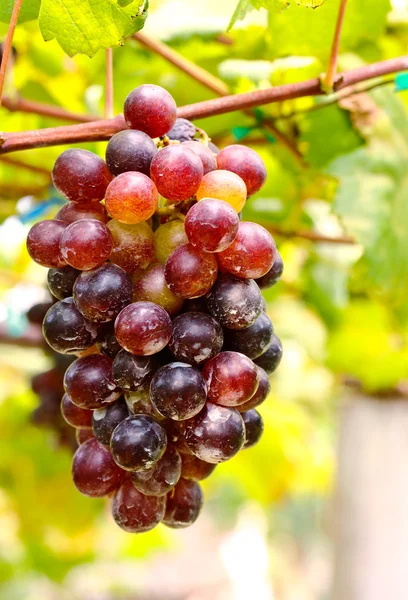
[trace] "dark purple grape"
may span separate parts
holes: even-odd
[[[153,466],[163,455],[166,449],[167,441],[166,432],[156,420],[148,415],[139,414],[130,416],[121,422],[115,429],[112,435],[110,444],[112,455],[116,463],[122,468],[129,471],[135,471]]]
[[[48,271],[47,278],[48,287],[52,295],[56,298],[60,300],[71,297],[74,284],[80,273],[81,272],[69,266],[51,269]]]
[[[263,420],[261,416],[258,411],[253,409],[242,413],[242,417],[245,425],[246,439],[244,446],[244,450],[257,444],[261,437],[264,429],[264,425]]]
[[[244,329],[250,326],[257,318],[260,314],[262,309],[262,296],[258,286],[253,280],[239,280],[227,275],[220,275],[214,285],[207,298],[207,304],[210,314],[219,321],[222,326],[231,329]]]
[[[210,476],[215,469],[216,465],[201,460],[194,455],[182,453],[181,455],[182,463],[182,471],[181,475],[184,479],[196,481],[200,481],[205,479]]]
[[[269,394],[270,390],[270,383],[268,375],[261,367],[257,366],[260,377],[259,385],[257,390],[253,396],[249,400],[243,404],[240,405],[236,408],[241,412],[248,411],[261,405],[266,399]]]
[[[256,366],[247,356],[237,352],[223,351],[206,363],[203,370],[203,376],[207,384],[208,396],[209,400],[213,403],[229,407],[236,407],[250,399],[256,391],[259,385],[260,375]]]
[[[181,458],[178,452],[173,447],[168,447],[161,459],[157,462],[151,468],[132,473],[131,477],[133,484],[140,492],[149,496],[163,496],[172,490],[179,480],[181,473]]]
[[[199,156],[189,149],[180,144],[173,146],[168,146],[159,151],[153,160],[151,166],[151,177],[161,195],[168,200],[175,202],[186,200],[194,196],[198,189],[202,180],[204,171],[202,162]]]
[[[92,411],[80,408],[73,403],[67,394],[64,394],[61,403],[61,413],[66,422],[73,427],[77,429],[88,429],[92,428]]]
[[[89,320],[95,322],[106,322],[115,319],[121,310],[130,303],[132,299],[133,287],[132,281],[125,271],[115,264],[108,263],[96,269],[82,273],[77,279],[74,286],[73,296],[76,304],[81,313]]]
[[[56,219],[41,221],[35,224],[28,233],[26,245],[28,253],[33,261],[42,266],[49,268],[59,268],[66,264],[65,260],[60,250],[60,242],[64,232],[67,227],[67,223]]]
[[[272,341],[270,345],[266,351],[254,361],[258,366],[265,370],[268,375],[272,374],[276,370],[280,363],[282,358],[283,350],[282,345],[280,340],[276,334],[274,334]]]
[[[122,529],[130,533],[140,533],[148,531],[152,529],[160,523],[164,516],[166,501],[165,497],[146,496],[138,491],[134,486],[130,478],[125,478],[122,484],[115,494],[112,501],[112,515],[117,525]]]
[[[141,131],[133,129],[121,131],[114,135],[110,140],[106,149],[106,162],[111,172],[116,176],[124,172],[133,171],[140,172],[148,176],[150,175],[150,165],[152,160],[157,153],[157,149],[153,139]]]
[[[190,121],[186,119],[182,118],[177,118],[173,126],[167,135],[171,140],[177,140],[181,142],[184,142],[193,140],[196,134],[197,130],[196,126]]]
[[[245,429],[243,420],[239,412],[233,408],[228,408],[220,406],[207,402],[203,410],[197,415],[185,423],[184,428],[184,435],[186,442],[193,454],[203,461],[215,464],[227,461],[237,454],[244,444],[245,440]]]
[[[109,446],[112,434],[117,425],[130,415],[124,398],[120,398],[108,406],[103,408],[92,411],[92,416],[91,425],[95,438],[102,444]]]
[[[215,157],[211,150],[204,144],[197,141],[187,141],[183,143],[183,147],[189,148],[191,150],[200,158],[203,165],[203,173],[204,175],[209,172],[217,169],[217,162]]]
[[[154,376],[151,383],[150,389],[151,401],[158,412],[166,418],[170,418],[177,421],[182,420],[189,419],[198,413],[204,407],[206,400],[206,386],[203,378],[199,370],[189,365],[179,362],[174,362],[160,368]]]
[[[171,94],[161,87],[156,85],[148,84],[144,84],[139,86],[130,92],[125,101],[124,110],[124,117],[129,128],[139,130],[147,134],[152,138],[164,136],[172,129],[177,117],[177,106]]]
[[[266,313],[262,312],[256,321],[246,329],[238,330],[225,329],[225,339],[224,348],[230,350],[242,353],[252,359],[259,357],[268,347],[272,341],[274,331],[272,323]]]
[[[121,390],[116,385],[112,377],[112,361],[107,356],[96,354],[81,357],[74,361],[65,373],[64,382],[65,391],[76,405],[82,408],[91,409],[102,408],[118,399],[121,394]]]
[[[203,504],[203,495],[201,487],[197,482],[180,479],[173,492],[167,496],[166,511],[163,519],[163,523],[170,528],[178,529],[187,527],[191,525],[197,520]]]
[[[112,179],[112,175],[104,161],[98,156],[87,150],[79,149],[75,148],[64,151],[58,158],[54,166],[52,174],[53,182],[58,191],[71,201],[85,203],[99,201],[104,198],[106,189],[109,183]]]
[[[205,297],[200,297],[198,298],[188,299],[184,301],[181,313],[195,312],[202,313],[208,313],[207,307],[207,303]]]
[[[266,168],[262,159],[254,150],[243,145],[235,144],[226,147],[218,153],[217,158],[218,168],[234,172],[244,180],[248,191],[248,195],[251,195],[258,191],[264,184],[267,176]]]
[[[100,352],[104,354],[113,359],[118,353],[122,349],[116,338],[114,330],[114,322],[110,321],[101,325],[98,330],[98,335],[96,344]]]
[[[164,309],[150,302],[136,302],[124,308],[118,316],[115,322],[115,333],[118,341],[124,349],[133,354],[144,356],[155,354],[164,348],[170,340],[172,328],[170,317]]]
[[[73,457],[72,472],[73,481],[77,489],[83,494],[92,497],[101,497],[105,496],[119,487],[124,473],[117,467],[111,456],[109,450],[95,439],[91,438],[80,446]]]
[[[108,259],[113,247],[113,240],[110,232],[106,225],[94,219],[81,219],[67,226],[61,237],[60,244],[60,249],[63,259],[71,266],[80,270],[90,270],[101,265]]]
[[[267,289],[271,287],[277,283],[280,279],[282,275],[284,268],[284,264],[281,255],[277,250],[275,259],[273,264],[270,270],[264,275],[260,278],[255,281],[261,289]]]
[[[114,360],[112,370],[114,379],[117,385],[126,391],[135,391],[148,389],[152,378],[154,374],[161,365],[155,356],[136,356],[123,349],[117,355]]]
[[[87,320],[79,311],[75,305],[73,298],[67,298],[58,302],[51,307],[44,318],[43,327],[43,334],[45,339],[51,348],[57,352],[64,354],[70,354],[85,350],[92,346],[95,342],[97,337],[97,331],[96,326]]]
[[[198,312],[187,312],[175,318],[173,324],[172,336],[169,345],[170,350],[178,360],[197,366],[202,364],[213,357],[220,352],[223,344],[223,332],[221,327],[217,321],[209,315]]]

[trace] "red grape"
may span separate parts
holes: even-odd
[[[210,198],[207,198],[196,204],[189,210],[185,222],[185,230],[190,243],[194,246],[206,252],[220,252],[227,249],[235,239],[237,235],[239,226],[239,219],[237,214],[229,204],[223,201]]]
[[[71,297],[74,284],[80,272],[69,266],[56,268],[48,270],[47,279],[48,287],[52,295],[60,300]]]
[[[95,322],[106,322],[114,319],[124,307],[131,303],[132,297],[132,291],[133,287],[131,279],[121,268],[116,265],[107,263],[96,269],[82,273],[77,279],[74,286],[73,295],[76,304],[81,313],[89,320]]]
[[[217,169],[217,162],[215,157],[211,150],[204,144],[197,141],[187,141],[183,143],[183,147],[191,149],[200,158],[203,165],[203,173],[204,175],[209,172]]]
[[[55,218],[70,224],[81,219],[93,219],[98,220],[103,223],[107,223],[109,219],[104,206],[100,202],[84,203],[79,204],[75,202],[68,202],[62,206],[55,216]]]
[[[132,225],[125,224],[113,219],[107,225],[111,233],[113,240],[113,247],[109,260],[124,269],[127,273],[131,274],[135,273],[139,269],[146,269],[153,259],[155,254],[154,241],[154,235],[150,226],[145,222]]]
[[[125,100],[124,111],[124,117],[129,128],[139,130],[147,134],[152,138],[164,136],[172,129],[177,117],[177,106],[171,94],[161,87],[156,85],[148,84],[144,84],[139,86],[131,91]]]
[[[112,361],[107,356],[96,354],[81,357],[74,361],[66,371],[64,379],[64,386],[66,392],[74,403],[81,408],[92,409],[102,408],[118,399],[121,394],[121,390],[116,385],[112,377]]]
[[[245,425],[246,439],[244,446],[244,450],[257,444],[261,437],[264,429],[264,425],[263,420],[261,416],[258,411],[253,409],[242,413],[242,417]]]
[[[165,268],[165,278],[168,286],[173,293],[183,298],[193,298],[205,295],[212,287],[216,279],[218,270],[216,260],[212,254],[201,252],[188,243],[180,246],[171,254],[166,263]]]
[[[177,202],[189,199],[196,193],[203,177],[203,165],[199,156],[183,145],[176,146],[168,146],[159,151],[151,163],[151,177],[156,185],[159,192],[163,197],[170,201]]]
[[[259,385],[257,390],[253,396],[246,402],[237,407],[240,412],[244,412],[252,409],[262,404],[266,399],[269,394],[270,390],[270,383],[268,375],[265,370],[258,366],[257,366],[260,377]]]
[[[52,177],[54,185],[59,192],[71,201],[85,203],[100,201],[104,198],[107,186],[112,179],[112,175],[104,161],[98,156],[86,150],[76,148],[64,151],[58,158],[53,168]]]
[[[106,407],[92,411],[92,427],[94,435],[99,442],[105,445],[109,446],[112,434],[117,425],[130,415],[126,403],[123,398],[119,398],[119,399]]]
[[[165,278],[163,265],[155,264],[150,266],[134,284],[133,301],[150,301],[162,307],[168,312],[170,316],[176,315],[180,311],[183,304],[183,299],[177,296],[171,291],[166,282]]]
[[[117,385],[126,391],[135,391],[148,389],[152,378],[154,374],[159,367],[159,362],[155,356],[137,356],[122,349],[117,355],[114,360],[112,370],[114,379]]]
[[[208,173],[203,177],[196,195],[198,201],[208,198],[214,198],[219,200],[223,200],[232,206],[237,213],[241,211],[245,204],[247,196],[247,190],[244,181],[236,174],[226,170],[216,170]]]
[[[67,226],[61,237],[60,246],[61,254],[65,261],[71,266],[80,270],[90,270],[103,264],[108,258],[113,246],[113,242],[112,237],[106,225],[94,219],[81,219]]]
[[[95,439],[92,429],[76,429],[75,434],[75,438],[78,445],[79,446],[83,445],[85,443],[89,440],[91,439]]]
[[[254,361],[256,364],[266,371],[267,374],[272,374],[280,364],[283,352],[282,345],[280,340],[276,334],[274,334],[272,341],[270,345],[266,351]]]
[[[227,249],[218,254],[218,258],[220,270],[240,278],[248,279],[250,278],[255,279],[261,277],[271,269],[276,256],[276,245],[270,233],[263,227],[257,223],[249,222],[240,222],[236,239]]]
[[[245,146],[236,144],[227,147],[220,151],[217,157],[218,168],[234,172],[242,178],[247,188],[248,195],[252,195],[262,187],[266,180],[267,175],[265,166],[263,161],[257,152]]]
[[[157,149],[153,140],[147,135],[141,131],[133,130],[124,130],[114,135],[110,140],[106,149],[106,162],[111,172],[116,176],[124,172],[133,171],[140,172],[148,176],[150,175],[150,165],[152,160],[157,153]]]
[[[163,349],[168,343],[170,339],[172,329],[170,317],[164,309],[150,302],[136,302],[124,308],[118,316],[115,323],[115,331],[118,341],[124,349],[133,354],[140,355],[151,355],[156,353]]]
[[[182,464],[182,471],[181,475],[184,479],[196,481],[200,481],[205,479],[210,476],[215,469],[216,465],[201,460],[194,455],[188,454],[181,454]]]
[[[43,327],[43,335],[46,341],[53,350],[62,354],[71,354],[88,349],[94,344],[97,338],[97,330],[96,326],[87,320],[78,310],[72,298],[67,298],[58,302],[51,307],[44,318]]]
[[[88,429],[92,428],[92,411],[80,408],[73,403],[67,394],[64,394],[61,403],[61,413],[66,422],[73,427],[79,429]]]
[[[173,492],[167,496],[166,511],[162,522],[168,527],[177,529],[187,527],[191,525],[197,520],[203,504],[203,495],[201,487],[197,482],[180,479]]]
[[[238,330],[225,330],[225,343],[224,348],[230,350],[242,353],[252,359],[259,357],[271,344],[274,332],[273,326],[271,321],[264,311],[262,312],[256,321],[246,329]]]
[[[274,262],[270,270],[264,275],[260,278],[256,280],[258,286],[262,289],[266,289],[271,287],[277,283],[280,279],[282,275],[284,267],[283,261],[280,254],[277,250]]]
[[[262,308],[262,296],[258,286],[253,280],[242,280],[233,278],[226,275],[220,275],[207,298],[207,303],[208,309],[211,315],[220,322],[223,327],[234,329],[244,329],[250,326],[257,318],[261,312]]]
[[[189,312],[176,317],[173,322],[172,336],[169,345],[171,351],[177,359],[196,366],[201,365],[213,357],[221,351],[223,344],[223,332],[221,327],[217,321],[209,315],[198,312]]]
[[[132,473],[131,477],[133,484],[138,491],[149,496],[163,496],[172,490],[179,480],[181,473],[181,459],[179,454],[175,448],[168,447],[161,459],[150,468]]]
[[[111,217],[122,223],[131,225],[146,221],[153,215],[158,206],[159,195],[156,187],[152,180],[141,172],[129,171],[118,175],[107,188],[105,203],[107,211]]]
[[[185,232],[184,223],[179,220],[172,220],[158,227],[154,234],[155,247],[156,257],[159,263],[165,264],[168,258],[176,248],[188,242],[188,239]]]
[[[167,441],[167,437],[166,432],[163,428],[155,419],[147,415],[140,414],[130,416],[119,423],[112,433],[110,445],[113,458],[118,465],[123,469],[130,471],[135,471],[153,466],[163,455],[166,449]]]
[[[60,240],[67,226],[65,222],[58,220],[45,220],[37,223],[29,230],[27,237],[27,249],[32,260],[44,267],[52,268],[63,267],[66,263],[60,251]]]
[[[73,458],[72,471],[72,475],[75,486],[82,494],[92,497],[101,497],[105,496],[119,487],[123,474],[114,462],[108,449],[93,438],[91,438],[80,446],[77,450]]]
[[[165,497],[147,496],[136,490],[130,478],[126,478],[115,494],[112,501],[112,515],[117,525],[122,529],[131,533],[140,533],[148,531],[152,529],[160,523],[163,518],[165,511]]]
[[[199,370],[189,365],[179,362],[174,362],[160,368],[154,376],[151,382],[150,389],[151,401],[158,412],[163,416],[177,421],[182,420],[189,419],[198,413],[203,407],[206,401],[206,386],[203,378]]]
[[[206,382],[208,391],[208,397],[211,402],[229,407],[236,407],[250,399],[256,391],[259,385],[260,375],[257,368],[249,358],[244,355],[237,352],[223,351],[205,364],[203,371],[203,376]]]

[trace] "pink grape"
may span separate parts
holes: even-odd
[[[228,203],[221,200],[207,198],[194,205],[189,211],[185,221],[185,230],[190,243],[194,246],[206,252],[220,252],[227,249],[235,239],[238,233],[239,223],[238,215]]]
[[[53,182],[58,191],[71,201],[83,203],[98,202],[104,198],[107,186],[112,179],[112,175],[109,170],[105,162],[98,156],[86,150],[74,148],[64,151],[58,158],[53,169],[52,176]]]
[[[27,249],[32,260],[44,267],[53,268],[63,267],[66,263],[64,258],[60,251],[60,244],[61,238],[67,226],[65,222],[58,220],[45,220],[37,223],[29,230],[27,237]]]
[[[61,254],[65,261],[71,266],[80,270],[90,270],[103,264],[110,255],[113,245],[112,237],[106,225],[94,219],[81,219],[67,226],[62,235],[60,243]]]
[[[151,302],[137,302],[129,305],[120,312],[115,323],[115,331],[117,339],[121,346],[130,353],[142,356],[155,354],[164,348],[170,340],[172,328],[170,318],[167,312],[159,306]]]
[[[217,156],[218,168],[234,172],[242,178],[247,188],[248,195],[252,195],[260,189],[265,182],[267,175],[264,163],[260,156],[252,149],[242,145],[236,144],[227,147],[221,150]]]
[[[168,133],[176,121],[177,115],[177,106],[171,94],[161,87],[156,85],[148,84],[144,84],[139,86],[131,91],[125,100],[124,115],[127,125],[132,129],[139,130],[147,134],[152,138],[163,136]]]
[[[168,286],[174,294],[183,298],[195,298],[204,295],[210,291],[216,279],[218,270],[216,260],[212,254],[201,252],[188,243],[180,246],[171,254],[166,263],[165,268],[165,278]]]
[[[168,146],[159,151],[151,163],[151,177],[161,195],[169,201],[178,202],[191,198],[197,191],[203,176],[204,171],[202,162],[199,156],[183,145]]]

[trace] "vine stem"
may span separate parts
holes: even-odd
[[[67,121],[75,123],[84,123],[94,121],[100,119],[100,116],[75,113],[72,112],[60,107],[25,99],[20,97],[14,98],[3,96],[2,106],[10,112],[21,112],[43,116]]]
[[[105,119],[113,118],[114,114],[114,102],[113,79],[113,55],[112,48],[108,48],[106,51],[106,73],[105,96],[105,108],[104,113]]]
[[[332,92],[337,69],[339,49],[342,26],[343,26],[344,19],[347,2],[347,0],[340,0],[340,4],[333,41],[332,44],[328,67],[327,71],[322,82],[323,91],[327,93]]]
[[[31,148],[77,143],[87,141],[101,141],[108,140],[116,133],[127,128],[123,116],[119,115],[113,118],[75,125],[66,126],[21,132],[7,133],[0,132],[0,154]],[[177,116],[189,119],[197,119],[255,107],[284,100],[310,96],[323,95],[320,79],[316,78],[300,82],[239,94],[226,96],[180,107]],[[334,91],[353,86],[357,83],[408,69],[408,55],[375,63],[344,72],[336,76],[334,83]]]
[[[10,22],[6,37],[4,42],[3,49],[2,59],[0,65],[0,107],[1,105],[4,85],[7,67],[11,51],[13,38],[19,15],[23,0],[15,0]]]

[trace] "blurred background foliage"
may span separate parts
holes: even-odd
[[[329,103],[326,97],[292,100],[266,106],[251,116],[238,112],[198,121],[216,144],[247,143],[261,154],[269,172],[265,187],[247,202],[244,217],[267,226],[275,235],[286,266],[281,283],[265,293],[269,313],[285,348],[284,360],[272,380],[272,393],[262,409],[266,432],[260,445],[219,468],[204,485],[208,503],[203,519],[188,532],[175,532],[162,528],[135,538],[114,527],[103,502],[80,497],[70,482],[70,450],[60,446],[51,432],[35,427],[30,416],[38,401],[30,387],[30,376],[51,366],[51,359],[40,350],[10,345],[10,338],[24,335],[27,325],[24,313],[31,305],[47,298],[44,270],[30,262],[23,241],[33,220],[53,215],[63,200],[53,197],[48,173],[63,147],[37,149],[5,156],[40,167],[44,172],[33,172],[0,160],[0,322],[2,329],[0,352],[0,593],[1,599],[102,598],[216,599],[253,597],[257,600],[327,598],[329,566],[327,501],[332,485],[337,408],[347,383],[353,382],[368,393],[383,392],[405,383],[408,354],[408,202],[408,112],[404,81],[388,77],[377,88]],[[272,11],[274,2],[253,2],[254,9],[225,33],[238,0],[152,0],[144,33],[161,39],[183,56],[225,81],[232,94],[315,77],[325,71],[338,8],[338,0],[328,0],[315,10],[292,3],[285,12]],[[103,114],[105,55],[68,57],[55,40],[45,43],[35,20],[16,27],[14,63],[7,81],[6,94],[58,106],[77,113]],[[408,9],[406,0],[355,0],[348,5],[341,41],[340,68],[346,69],[408,53]],[[113,52],[116,113],[120,113],[128,91],[148,81],[168,88],[180,106],[215,96],[207,88],[131,38]],[[16,131],[61,125],[61,120],[1,108],[0,129]],[[250,553],[251,579],[260,589],[249,588],[240,551]],[[106,143],[83,145],[103,156]],[[284,137],[284,141],[262,123],[269,119]],[[321,241],[321,236],[336,238],[337,243]],[[202,570],[191,564],[193,552]],[[0,38],[7,30],[0,22]]]

